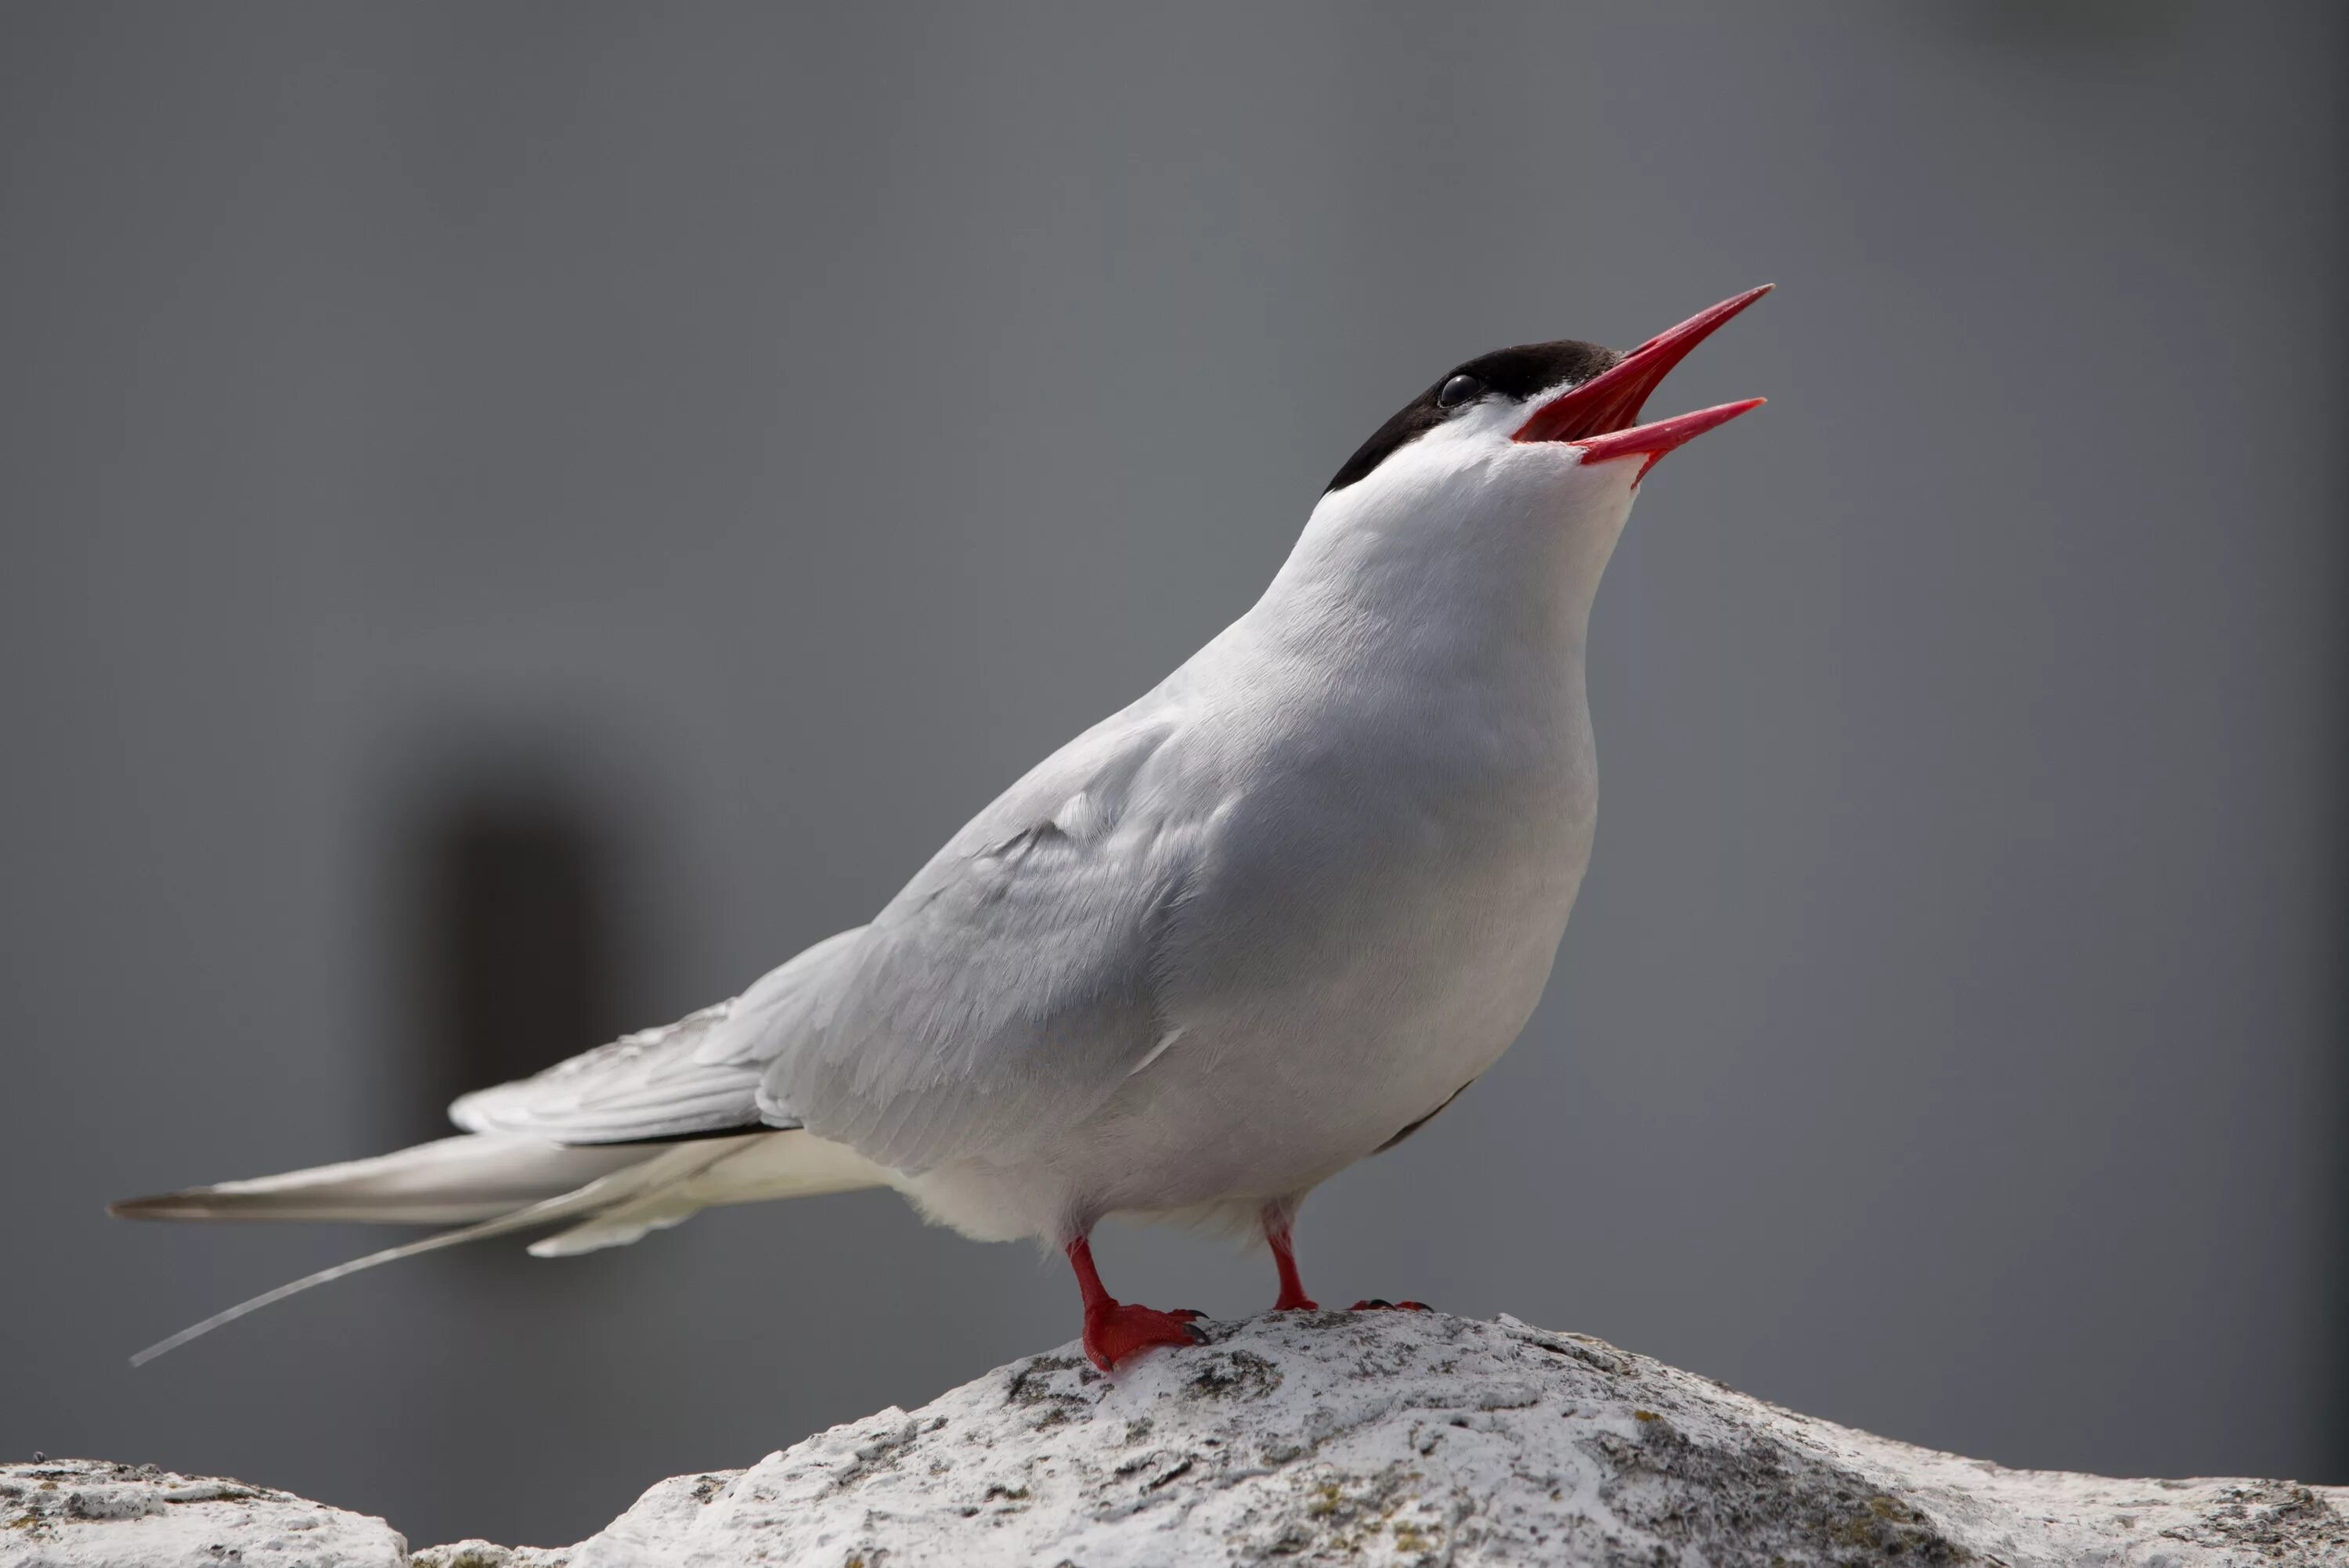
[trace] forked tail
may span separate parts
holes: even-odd
[[[533,1256],[562,1256],[633,1242],[653,1230],[675,1225],[704,1207],[887,1185],[892,1174],[841,1146],[792,1129],[651,1144],[564,1146],[503,1135],[461,1135],[373,1159],[128,1201],[111,1207],[120,1216],[154,1219],[317,1220],[456,1224],[450,1229],[324,1269],[238,1304],[137,1353],[131,1362],[139,1366],[247,1314],[326,1283],[426,1252],[567,1221],[569,1227],[532,1245]]]

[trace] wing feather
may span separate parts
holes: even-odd
[[[1099,725],[1038,767],[964,828],[872,922],[809,948],[728,1002],[596,1048],[531,1078],[463,1097],[450,1113],[469,1131],[525,1134],[571,1144],[704,1136],[750,1127],[802,1128],[892,1170],[912,1173],[953,1158],[1009,1158],[1096,1108],[1176,1034],[1160,1008],[1161,961],[1214,823],[1185,813],[1180,801],[1216,799],[1216,791],[1170,788],[1181,715],[1162,694]]]
[[[806,1016],[823,998],[823,982],[862,934],[862,927],[825,939],[768,974],[740,995],[660,1027],[640,1031],[574,1057],[532,1077],[468,1094],[450,1106],[451,1119],[469,1131],[525,1134],[562,1143],[588,1144],[688,1138],[796,1122],[763,1120],[758,1097],[766,1062],[805,1028]]]
[[[564,1061],[533,1077],[468,1094],[451,1104],[450,1115],[458,1127],[478,1133],[520,1133],[567,1143],[596,1143],[682,1137],[760,1125],[754,1103],[759,1074],[747,1066],[698,1063],[692,1050],[730,1016],[731,1001],[698,1011],[676,1023],[631,1034]]]
[[[915,1172],[952,1158],[1006,1158],[1100,1105],[1169,1032],[1159,1012],[1157,960],[1208,825],[1182,817],[1171,804],[1187,792],[1165,789],[1174,717],[1129,709],[1062,748],[971,821],[864,930],[803,1034],[774,1056],[761,1095],[761,1107],[895,1170]]]

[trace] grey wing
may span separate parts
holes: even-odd
[[[451,1120],[468,1131],[524,1134],[572,1144],[668,1140],[762,1128],[757,1093],[774,1043],[790,1037],[862,929],[821,942],[770,973],[740,995],[663,1026],[628,1035],[530,1077],[463,1096],[450,1107]]]
[[[864,930],[804,1032],[774,1055],[760,1099],[771,1120],[798,1124],[894,1169],[916,1172],[954,1157],[1006,1157],[1102,1104],[1170,1033],[1158,1006],[1159,959],[1210,823],[1171,804],[1160,762],[1175,726],[1129,710],[1090,731],[1030,773],[961,831]]]

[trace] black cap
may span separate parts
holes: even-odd
[[[1616,364],[1624,356],[1616,351],[1579,340],[1558,340],[1495,350],[1465,362],[1445,374],[1391,418],[1359,448],[1331,480],[1324,493],[1345,488],[1368,476],[1392,453],[1448,419],[1487,390],[1520,401],[1546,390],[1584,381]],[[1448,407],[1440,398],[1446,386],[1460,376],[1475,381],[1482,390]]]

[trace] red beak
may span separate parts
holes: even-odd
[[[1582,448],[1586,463],[1637,455],[1646,459],[1634,480],[1635,485],[1664,454],[1698,435],[1761,405],[1759,397],[1717,407],[1641,426],[1634,425],[1646,401],[1668,373],[1703,339],[1770,290],[1766,284],[1722,302],[1630,350],[1616,365],[1541,406],[1513,436],[1516,441],[1560,441]]]

